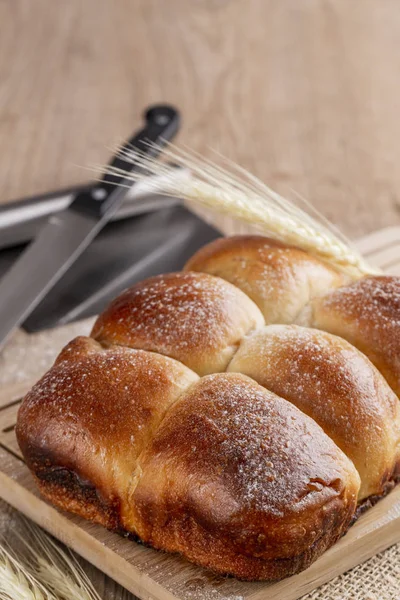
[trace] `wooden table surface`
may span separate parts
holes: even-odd
[[[302,0],[5,0],[0,0],[0,202],[88,180],[91,175],[84,167],[106,161],[111,148],[140,124],[143,107],[152,102],[170,102],[182,109],[183,125],[180,141],[208,155],[212,147],[244,166],[283,193],[297,190],[352,237],[358,236],[380,227],[400,223],[400,169],[396,167],[400,154],[400,14],[398,0]],[[99,573],[94,577],[104,599],[128,598],[127,594]],[[14,526],[4,505],[0,508],[0,531],[6,532]]]

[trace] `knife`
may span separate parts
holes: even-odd
[[[68,208],[78,193],[83,192],[94,185],[91,183],[29,197],[0,205],[0,251],[25,244],[34,239],[52,214],[59,212]],[[128,190],[123,202],[109,220],[112,222],[148,213],[162,209],[175,206],[182,203],[180,199],[156,193],[150,191],[153,185],[153,180],[157,178],[151,176],[141,182],[137,182]],[[187,169],[177,168],[177,178],[187,176]]]
[[[126,186],[132,186],[131,180],[125,175],[117,176],[107,174],[93,187],[78,194],[68,208],[50,217],[39,234],[0,281],[0,349],[15,328],[23,322],[90,243],[119,207],[128,190]],[[155,105],[145,112],[145,127],[133,136],[120,150],[130,152],[137,150],[149,156],[157,156],[162,146],[175,135],[179,127],[180,115],[173,107],[166,105]],[[109,166],[130,173],[138,169],[138,165],[117,155]]]

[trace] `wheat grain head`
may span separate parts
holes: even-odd
[[[101,171],[111,176],[123,174],[128,180],[133,182],[142,181],[150,175],[157,177],[149,178],[149,191],[180,197],[190,203],[205,207],[211,211],[233,217],[256,228],[261,232],[284,243],[301,248],[323,260],[355,279],[379,272],[369,265],[346,238],[303,199],[307,211],[276,193],[254,176],[241,167],[225,159],[223,167],[191,151],[171,144],[161,152],[175,164],[189,170],[191,176],[177,177],[175,167],[153,158],[149,158],[145,153],[127,150],[120,151],[120,156],[128,163],[135,162],[142,171],[129,173],[108,166]]]

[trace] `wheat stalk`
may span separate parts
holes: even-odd
[[[0,600],[57,600],[56,596],[46,589],[33,577],[22,563],[2,544],[0,547]]]
[[[0,547],[0,600],[64,600],[101,600],[95,589],[72,552],[64,550],[45,533],[42,529],[24,518],[24,537],[17,532],[13,533],[23,545],[24,551],[18,558],[1,543]]]
[[[190,177],[176,177],[176,168],[146,155],[145,153],[127,149],[120,150],[119,156],[129,163],[135,162],[143,171],[130,173],[111,167],[102,168],[102,172],[112,176],[124,176],[129,181],[135,182],[145,180],[150,174],[157,178],[148,178],[149,191],[182,198],[189,202],[203,206],[216,212],[228,215],[256,227],[260,231],[287,244],[296,246],[328,262],[338,269],[356,279],[365,275],[379,272],[368,264],[346,238],[303,199],[307,209],[305,210],[275,192],[257,178],[241,167],[223,158],[226,166],[220,166],[189,150],[172,145],[162,151],[165,156],[176,164],[190,170]]]

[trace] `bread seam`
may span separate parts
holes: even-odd
[[[172,407],[174,407],[182,400],[182,396],[186,394],[192,387],[198,383],[197,381],[190,384],[186,389],[182,391],[176,399],[169,405],[161,419],[154,430],[152,438],[145,444],[142,450],[138,456],[136,460],[136,467],[134,473],[140,468],[140,475],[136,479],[136,483],[132,489],[130,489],[130,483],[129,486],[129,490],[128,495],[129,497],[133,496],[136,489],[143,475],[143,471],[140,465],[140,461],[144,453],[148,448],[153,441],[162,424],[167,416]]]

